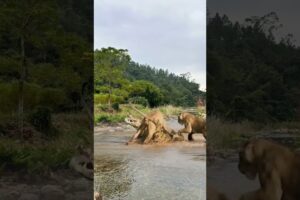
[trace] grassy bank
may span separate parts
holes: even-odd
[[[30,138],[25,140],[21,140],[17,137],[1,136],[0,145],[0,158],[1,162],[0,169],[0,174],[8,170],[11,171],[17,171],[31,174],[33,173],[46,174],[50,171],[66,168],[68,167],[68,163],[70,159],[76,152],[76,147],[79,145],[88,146],[92,144],[93,140],[92,132],[88,128],[88,118],[83,114],[74,113],[76,114],[59,114],[53,115],[53,128],[56,133],[55,137],[50,137],[36,131],[34,135]]]
[[[238,123],[234,123],[222,120],[218,118],[214,117],[209,117],[207,121],[208,137],[208,151],[212,153],[221,151],[226,152],[226,150],[230,150],[239,148],[243,142],[245,142],[249,137],[258,136],[264,133],[271,133],[275,131],[278,131],[282,133],[289,132],[296,132],[300,133],[300,122],[281,122],[264,124],[255,122],[245,121]]]
[[[125,117],[127,117],[130,115],[137,118],[142,118],[142,115],[131,107],[131,106],[127,104],[123,104],[119,106],[119,111],[110,112],[106,112],[103,105],[100,104],[95,106],[95,115],[94,120],[95,124],[103,122],[106,123],[110,123],[114,124],[115,123],[124,122]],[[185,110],[185,108],[181,107],[177,107],[170,105],[162,106],[155,108],[143,107],[145,106],[139,105],[134,105],[134,107],[146,115],[156,109],[157,109],[163,113],[166,117],[178,116],[179,114]],[[197,108],[197,113],[200,117],[201,116],[205,115],[205,108]]]

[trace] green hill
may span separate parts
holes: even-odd
[[[120,50],[109,47],[105,49],[97,50],[95,52],[95,103],[103,103],[111,101],[112,102],[125,103],[129,101],[139,101],[137,102],[145,101],[152,107],[168,104],[187,107],[190,106],[195,106],[199,98],[205,98],[205,92],[199,90],[199,84],[196,83],[189,78],[189,73],[183,74],[179,76],[169,72],[166,70],[159,69],[146,65],[139,64],[130,60],[127,50]]]

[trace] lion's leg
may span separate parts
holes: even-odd
[[[136,140],[139,136],[145,129],[144,125],[142,128],[141,126],[138,130],[133,136],[130,140],[130,142],[132,142]]]
[[[193,136],[192,138],[193,133],[189,133],[188,136],[188,141],[193,141]]]
[[[151,121],[148,125],[148,134],[145,140],[144,139],[144,144],[146,144],[150,142],[153,137],[153,136],[156,131],[156,125],[152,122]]]
[[[187,124],[184,126],[186,127],[178,131],[178,133],[191,133],[192,131],[192,129],[191,124]]]

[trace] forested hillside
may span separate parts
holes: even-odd
[[[295,46],[291,33],[280,39],[275,36],[276,30],[281,27],[278,16],[273,12],[261,17],[251,17],[246,19],[244,23],[232,22],[226,15],[222,16],[218,14],[208,18],[207,37],[207,75],[208,95],[207,99],[208,105],[208,114],[235,121],[247,120],[264,122],[271,121],[276,121],[299,120],[300,109],[300,51],[299,47]]]
[[[125,73],[129,80],[135,81],[136,80],[145,80],[153,83],[159,87],[164,97],[163,102],[164,104],[168,104],[186,106],[195,106],[195,102],[200,98],[205,98],[205,92],[199,90],[199,85],[190,79],[190,73],[186,73],[179,76],[173,73],[169,73],[168,70],[158,69],[147,65],[143,65],[133,62],[131,62],[126,69]]]
[[[1,112],[6,112],[10,113],[21,109],[25,112],[34,109],[37,105],[50,107],[53,111],[69,110],[74,108],[80,109],[82,86],[87,81],[92,78],[92,67],[93,55],[91,51],[93,38],[92,27],[92,8],[91,4],[83,0],[77,1],[37,1],[27,0],[26,2],[18,1],[1,1],[0,6],[0,95]]]
[[[52,170],[58,170],[64,168],[69,168],[68,163],[72,156],[77,152],[76,146],[81,145],[85,147],[92,144],[93,136],[91,125],[92,121],[91,114],[87,115],[87,111],[91,111],[92,105],[91,97],[92,89],[88,93],[87,89],[92,88],[93,79],[93,22],[93,3],[89,0],[70,0],[66,1],[54,0],[28,0],[20,1],[2,0],[0,4],[0,114],[0,150],[1,170],[13,171],[32,174],[41,173],[46,175]]]
[[[169,104],[179,106],[195,106],[198,99],[201,98],[205,98],[205,92],[199,90],[199,84],[198,84],[191,80],[188,73],[178,76],[165,70],[159,69],[146,65],[142,65],[132,61],[127,51],[110,47],[95,51],[95,104],[116,103],[127,103],[129,102],[138,103],[152,107]]]

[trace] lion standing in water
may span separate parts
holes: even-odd
[[[178,123],[179,123],[185,126],[184,128],[178,131],[180,134],[183,133],[188,133],[188,140],[193,140],[192,135],[195,133],[202,133],[206,140],[206,120],[204,119],[202,119],[190,113],[184,112],[178,116]]]

